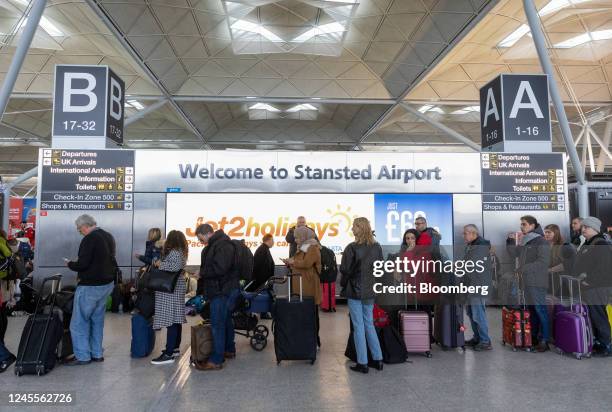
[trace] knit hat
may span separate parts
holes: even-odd
[[[597,218],[592,216],[587,216],[589,217],[584,218],[582,222],[582,226],[587,226],[597,231],[597,232],[601,232],[601,228],[602,224],[601,220]]]

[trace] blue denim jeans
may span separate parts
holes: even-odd
[[[13,356],[11,352],[8,350],[3,342],[0,342],[0,362],[2,362],[8,359],[12,356]]]
[[[534,287],[528,287],[525,288],[525,297],[530,313],[532,337],[537,338],[541,341],[550,342],[550,326],[548,312],[546,305],[546,288]]]
[[[490,344],[491,340],[488,333],[488,323],[486,315],[486,310],[485,299],[481,297],[470,296],[466,307],[466,311],[470,321],[475,341],[486,344]]]
[[[382,360],[383,358],[377,333],[373,321],[373,313],[374,299],[366,300],[348,299],[348,303],[353,330],[353,335],[357,356],[357,363],[364,365],[368,365],[368,346],[374,360]]]
[[[99,358],[103,357],[103,350],[102,346],[106,300],[111,293],[114,287],[113,283],[100,286],[78,286],[75,293],[73,311],[70,325],[70,329],[75,357],[81,361],[90,361],[92,357]]]
[[[224,362],[224,352],[236,352],[232,315],[235,306],[236,300],[240,293],[240,289],[234,289],[227,295],[219,295],[212,298],[210,302],[210,315],[213,339],[213,350],[209,358],[209,362],[219,365]]]

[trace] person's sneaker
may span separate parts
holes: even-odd
[[[473,350],[476,351],[482,351],[491,350],[493,349],[491,343],[489,342],[490,343],[479,342],[479,343],[473,346]]]
[[[164,352],[157,358],[151,360],[151,363],[155,365],[167,364],[174,363],[175,359],[170,355],[168,355]]]
[[[601,349],[593,352],[593,356],[600,357],[607,357],[612,356],[612,345],[604,346],[606,345],[601,345]]]
[[[550,349],[548,343],[544,341],[542,341],[538,343],[535,349],[536,349],[536,351],[541,353],[544,352],[548,351]]]
[[[104,357],[98,357],[100,358],[92,357],[91,360],[93,362],[104,362]]]
[[[465,342],[465,346],[469,346],[472,347],[476,346],[479,342],[479,341],[473,338]]]
[[[180,357],[181,353],[180,354],[180,349],[177,348],[176,350],[175,348],[172,354],[172,357],[175,358],[175,359]]]
[[[87,365],[91,363],[91,360],[83,361],[82,361],[75,358],[74,359],[63,364],[66,366],[76,366]]]
[[[0,373],[5,372],[10,366],[12,364],[16,361],[16,357],[13,355],[12,354],[9,358],[1,362],[0,363]]]

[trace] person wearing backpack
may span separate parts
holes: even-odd
[[[234,245],[232,240],[221,229],[216,231],[208,224],[201,224],[196,229],[196,235],[199,241],[205,245],[201,255],[200,278],[198,282],[198,295],[203,295],[206,300],[210,302],[210,316],[213,339],[213,351],[206,362],[196,362],[195,367],[199,370],[220,370],[223,366],[225,359],[233,359],[236,355],[232,315],[236,301],[240,293],[239,284],[240,272],[237,260],[238,245]]]
[[[341,295],[347,298],[353,330],[353,337],[357,354],[357,364],[349,368],[355,372],[368,373],[368,348],[370,349],[374,366],[380,372],[383,368],[383,356],[378,336],[373,321],[373,313],[375,294],[373,287],[376,279],[373,275],[374,262],[383,260],[382,248],[374,239],[369,221],[364,216],[353,220],[352,231],[355,237],[355,241],[349,244],[344,250],[340,267],[342,291]]]
[[[606,240],[601,232],[602,223],[598,218],[590,216],[583,219],[582,224],[582,233],[585,238],[585,242],[578,252],[573,272],[582,280],[585,289],[583,294],[586,302],[589,306],[589,313],[595,338],[594,355],[605,357],[612,356],[611,331],[606,309],[609,297],[612,292],[612,245]]]

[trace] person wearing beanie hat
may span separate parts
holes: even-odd
[[[609,296],[612,292],[612,273],[610,269],[612,265],[612,246],[605,238],[601,232],[602,221],[595,217],[590,216],[583,219],[582,233],[586,240],[578,252],[575,267],[575,274],[581,278],[585,287],[584,296],[586,302],[589,306],[589,314],[593,328],[595,340],[594,351],[595,356],[612,356],[611,332],[606,310]]]

